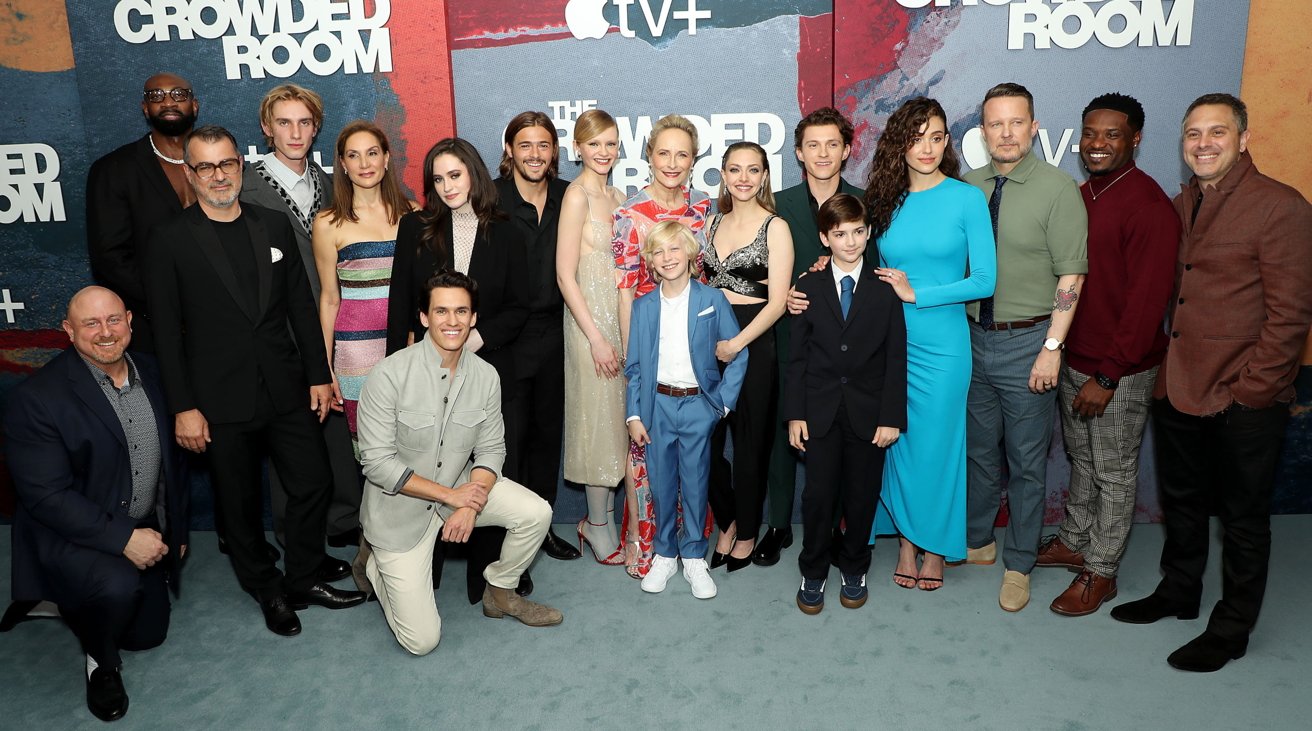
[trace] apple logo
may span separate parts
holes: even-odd
[[[610,28],[610,23],[603,17],[603,10],[608,0],[569,0],[565,8],[565,22],[572,35],[577,39],[602,39]]]

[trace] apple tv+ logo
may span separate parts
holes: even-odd
[[[577,39],[602,39],[609,31],[612,23],[604,16],[607,5],[614,5],[618,11],[618,29],[621,36],[628,38],[637,37],[637,32],[630,24],[630,6],[638,5],[642,11],[638,16],[645,22],[646,30],[654,39],[664,36],[668,20],[683,21],[689,35],[696,35],[698,21],[711,19],[711,10],[698,8],[698,0],[677,0],[683,4],[683,10],[671,10],[675,0],[569,0],[565,8],[565,22],[572,35]],[[659,3],[659,9],[652,7]]]

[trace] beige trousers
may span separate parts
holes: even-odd
[[[376,592],[387,621],[398,641],[406,650],[416,655],[424,655],[434,650],[440,640],[441,623],[432,586],[433,551],[444,523],[454,510],[444,505],[436,505],[438,516],[415,548],[402,552],[392,552],[375,547],[366,564],[366,573]],[[536,555],[550,526],[551,508],[542,498],[515,482],[502,478],[496,482],[482,511],[477,517],[475,527],[496,526],[507,528],[499,560],[487,566],[484,576],[489,585],[513,590]]]

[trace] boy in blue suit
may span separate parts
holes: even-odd
[[[798,560],[802,579],[796,604],[805,614],[817,614],[823,609],[825,585],[830,564],[833,518],[840,509],[846,525],[838,555],[842,580],[841,603],[850,609],[862,606],[868,597],[865,576],[871,561],[869,539],[880,494],[885,451],[906,427],[906,332],[901,300],[875,273],[878,261],[864,259],[868,233],[864,205],[852,195],[839,193],[825,202],[818,212],[819,234],[833,257],[825,270],[799,279],[796,288],[815,304],[793,318],[782,414],[788,425],[790,444],[805,453],[807,472],[802,496],[803,546]]]
[[[656,515],[655,557],[641,588],[648,593],[660,593],[678,568],[678,557],[683,557],[684,575],[697,599],[710,599],[717,593],[705,559],[707,542],[700,529],[706,520],[711,435],[717,423],[735,406],[746,370],[747,352],[741,352],[722,372],[715,356],[717,342],[737,336],[739,327],[725,296],[718,290],[690,280],[699,246],[692,232],[679,221],[665,221],[650,229],[642,249],[643,258],[661,283],[657,296],[642,297],[633,303],[626,365],[628,428],[632,441],[647,446],[646,461]],[[676,536],[676,500],[682,500],[683,537]]]

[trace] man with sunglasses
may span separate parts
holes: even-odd
[[[141,109],[149,128],[148,134],[103,156],[92,165],[88,174],[86,204],[87,239],[91,268],[96,281],[117,293],[134,314],[132,350],[153,353],[154,341],[142,274],[141,258],[150,228],[194,203],[197,197],[185,176],[183,162],[183,140],[195,123],[200,105],[189,82],[173,73],[158,73],[144,83]]]
[[[233,566],[241,587],[258,599],[268,629],[283,636],[299,634],[301,626],[294,610],[313,604],[337,610],[364,602],[364,593],[335,589],[321,578],[326,517],[331,489],[328,454],[319,426],[333,404],[330,375],[316,308],[287,216],[238,199],[242,186],[242,161],[235,138],[223,127],[204,126],[190,133],[184,146],[185,175],[197,198],[197,204],[155,227],[148,241],[145,261],[147,298],[155,315],[156,347],[178,443],[190,451],[209,454],[218,514],[223,518]],[[263,547],[260,459],[266,452],[280,475],[287,497],[284,521],[286,557],[284,577]]]

